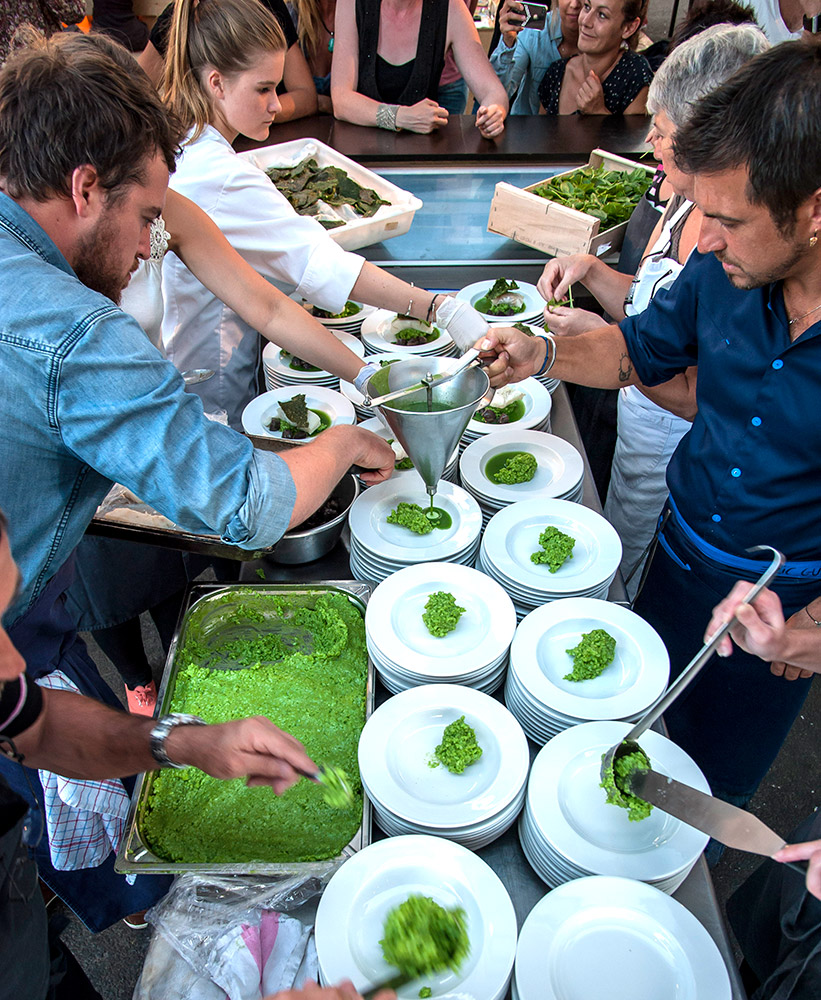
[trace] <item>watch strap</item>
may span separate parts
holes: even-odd
[[[150,732],[150,751],[155,761],[163,768],[182,769],[190,765],[175,762],[169,757],[166,748],[166,743],[169,735],[174,728],[179,725],[206,725],[205,721],[201,718],[192,714],[172,713],[159,718]]]

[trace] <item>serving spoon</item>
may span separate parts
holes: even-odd
[[[206,369],[193,369],[182,372],[181,374],[186,385],[197,384],[208,380],[214,376],[215,371]]]
[[[610,748],[603,756],[600,772],[602,782],[612,772],[617,759],[640,749],[637,740],[663,713],[692,682],[713,654],[720,641],[729,630],[736,620],[736,613],[729,620],[719,627],[685,668],[674,682],[648,709],[644,715],[625,736],[624,740]],[[778,550],[770,546],[756,546],[746,550],[750,553],[767,552],[772,556],[771,563],[740,604],[750,604],[771,581],[785,562],[785,556]]]

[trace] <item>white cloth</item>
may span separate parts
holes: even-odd
[[[690,422],[673,414],[651,401],[635,385],[620,390],[618,404],[618,436],[611,469],[611,477],[604,514],[619,533],[623,545],[622,572],[626,578],[636,568],[653,535],[667,496],[666,469],[676,447],[691,426]],[[627,315],[634,315],[644,310],[657,292],[672,285],[685,264],[670,256],[672,228],[692,210],[692,202],[684,201],[664,222],[661,233],[648,254],[642,260],[625,304]],[[628,597],[634,599],[641,575],[639,568],[628,585]]]
[[[803,34],[803,27],[793,32],[788,29],[781,15],[779,0],[745,0],[745,5],[751,7],[754,12],[756,21],[770,42],[774,45],[782,42],[801,38]]]
[[[122,294],[120,304],[124,311],[133,316],[143,329],[153,345],[162,351],[162,326],[164,307],[162,284],[162,263],[168,248],[170,235],[165,229],[164,221],[161,216],[151,225],[151,251],[149,259],[139,261],[139,265]]]
[[[328,311],[341,312],[360,273],[364,258],[341,249],[315,220],[297,215],[261,169],[237,155],[224,137],[209,125],[197,140],[185,145],[169,186],[198,204],[215,222],[232,245],[258,273],[289,292],[295,292]],[[201,396],[206,412],[226,410],[230,426],[240,427],[242,409],[255,394],[261,337],[202,285],[173,253],[168,253],[163,266],[165,309],[162,334],[165,353],[179,369],[213,369],[217,373],[212,379],[190,387]]]
[[[117,850],[125,831],[125,823],[129,806],[129,796],[119,778],[97,781],[68,778],[40,769],[39,773],[44,795],[45,815],[51,862],[57,871],[70,871],[100,866],[112,851]],[[57,670],[38,679],[37,683],[42,687],[79,693],[77,686],[61,671]]]

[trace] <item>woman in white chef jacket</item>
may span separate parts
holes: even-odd
[[[191,129],[170,186],[198,204],[214,220],[237,251],[262,275],[329,311],[340,312],[349,298],[446,325],[459,344],[470,345],[488,329],[483,319],[466,304],[410,286],[335,244],[316,220],[297,215],[261,169],[236,155],[231,144],[239,134],[264,140],[279,107],[275,89],[283,71],[285,41],[276,19],[255,0],[211,0],[200,5],[191,0],[177,0],[169,43],[164,89],[167,102]],[[172,255],[167,255],[163,271],[166,308],[163,324],[163,347],[178,369],[216,369],[218,376],[196,387],[207,410],[226,410],[230,424],[238,426],[244,406],[255,395],[260,343],[256,332],[214,296]]]

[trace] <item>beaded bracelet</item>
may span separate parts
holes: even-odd
[[[809,610],[807,605],[804,609],[808,616],[815,626],[821,627],[821,621],[815,619]]]
[[[551,334],[547,333],[542,335],[536,335],[545,341],[546,347],[545,359],[539,371],[535,373],[535,376],[540,376],[549,373],[555,362],[557,351],[555,339]]]

